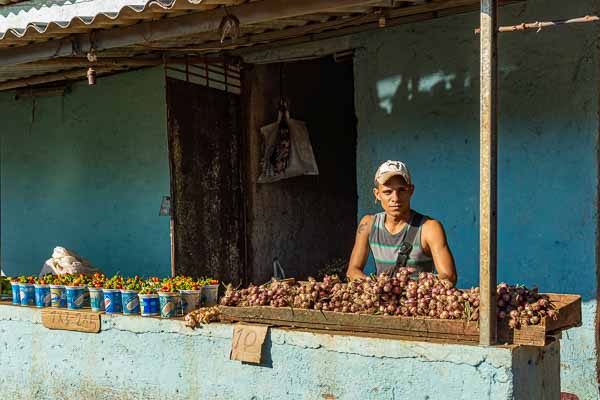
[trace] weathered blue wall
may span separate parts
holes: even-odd
[[[15,99],[14,93],[0,93],[1,148],[2,266],[7,275],[38,273],[46,259],[50,257],[54,246],[61,245],[75,250],[108,273],[168,275],[170,271],[169,219],[158,215],[161,197],[169,194],[169,172],[166,133],[164,82],[161,69],[156,68],[99,79],[97,86],[90,87],[82,83],[74,85],[71,92],[61,96]]]
[[[598,26],[586,25],[532,32],[501,35],[500,47],[499,222],[498,260],[499,280],[538,286],[544,291],[582,294],[584,302],[584,326],[566,333],[562,347],[562,367],[563,389],[586,399],[597,398],[595,333],[596,297],[597,293],[596,264],[598,105]],[[407,162],[413,174],[416,190],[413,200],[413,208],[439,219],[444,223],[457,264],[460,287],[478,286],[479,106],[479,42],[472,29],[479,24],[477,13],[366,34],[359,39],[362,46],[355,63],[356,99],[359,127],[357,155],[360,215],[377,211],[371,192],[372,176],[378,164],[388,159],[399,159]],[[571,1],[567,9],[562,1],[533,1],[524,5],[501,8],[501,21],[506,24],[595,14],[597,1]]]
[[[483,400],[558,400],[559,348],[556,343],[546,348],[520,347],[486,347],[414,342],[322,334],[276,329],[271,329],[264,344],[263,363],[258,366],[229,360],[232,338],[232,325],[212,324],[193,330],[184,326],[183,321],[102,315],[102,331],[98,334],[48,330],[41,325],[39,309],[2,305],[0,309],[0,347],[11,351],[0,351],[0,385],[4,397],[16,400],[73,399],[100,400],[139,399],[306,400],[411,400],[422,399]]]
[[[564,391],[578,393],[581,399],[599,399],[596,371],[595,331],[597,283],[598,158],[598,27],[595,23],[500,35],[499,234],[499,280],[537,286],[548,292],[577,293],[583,296],[583,327],[565,332],[562,343],[562,382]],[[247,61],[261,62],[317,55],[351,48],[355,49],[355,89],[356,109],[359,122],[357,148],[358,217],[381,210],[373,203],[372,187],[373,174],[380,163],[388,159],[405,160],[411,169],[416,186],[412,207],[443,221],[457,264],[460,287],[478,286],[479,196],[479,37],[472,32],[479,24],[479,13],[471,13],[350,36],[257,52],[246,57]],[[501,7],[501,25],[593,15],[600,9],[598,0],[577,0],[566,2],[559,0],[530,0],[525,4]]]

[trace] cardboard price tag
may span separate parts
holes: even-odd
[[[262,348],[266,337],[268,326],[264,325],[251,325],[239,323],[235,325],[232,340],[232,347],[230,355],[230,359],[246,362],[255,363],[261,363]]]
[[[43,327],[44,326],[49,329],[67,330],[90,333],[96,333],[100,332],[101,328],[100,313],[95,312],[81,311],[56,310],[50,309],[44,309],[41,314]]]

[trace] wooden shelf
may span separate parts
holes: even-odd
[[[382,336],[408,340],[441,341],[469,344],[479,344],[479,327],[477,321],[453,320],[445,320],[422,317],[407,317],[341,313],[336,312],[286,308],[277,308],[268,306],[254,307],[234,307],[220,306],[222,319],[233,322],[237,321],[266,324],[272,326],[295,327],[321,331],[381,334]],[[581,325],[581,297],[577,295],[559,294],[547,294],[559,312],[559,319],[555,321],[544,317],[538,325],[524,326],[519,329],[510,329],[505,321],[499,323],[498,344],[509,344],[539,346],[545,346],[552,336],[559,335],[562,330]]]

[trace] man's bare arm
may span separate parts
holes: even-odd
[[[438,275],[442,279],[446,279],[450,281],[455,285],[457,281],[457,277],[455,265],[453,257],[447,242],[447,239],[442,224],[436,220],[428,220],[423,226],[422,235],[422,239],[424,247],[430,250]]]
[[[346,275],[351,280],[361,278],[365,278],[366,276],[363,271],[368,258],[369,248],[368,236],[374,219],[372,215],[366,215],[361,220],[357,229],[355,240]]]

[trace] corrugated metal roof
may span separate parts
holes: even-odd
[[[0,90],[40,83],[39,75],[54,74],[52,80],[71,79],[75,76],[85,78],[86,63],[85,54],[65,53],[60,58],[53,48],[67,45],[72,37],[90,37],[95,34],[121,34],[118,28],[123,30],[140,29],[130,26],[143,22],[144,28],[151,31],[155,21],[177,26],[177,17],[189,21],[205,12],[227,5],[227,10],[235,10],[237,5],[246,9],[263,6],[262,10],[270,10],[268,4],[276,4],[267,0],[32,0],[24,3],[0,8],[0,51],[7,55],[0,67]],[[98,51],[98,58],[118,58],[159,57],[169,55],[225,53],[249,46],[259,46],[298,40],[303,37],[331,37],[337,32],[352,33],[366,26],[376,29],[383,8],[390,25],[423,20],[477,9],[480,0],[440,0],[429,2],[398,0],[366,0],[346,3],[336,2],[336,8],[303,15],[245,23],[241,27],[242,37],[235,41],[228,41],[222,44],[217,29],[155,40],[144,34],[140,41]],[[38,45],[52,48],[52,52],[46,54],[47,62],[33,62],[17,66],[6,65],[10,54],[29,54],[26,45]],[[102,67],[104,72],[121,71],[128,68],[126,62]],[[524,0],[500,0],[504,3]],[[130,68],[137,68],[141,65],[133,63]],[[346,6],[359,3],[364,6]]]
[[[93,29],[106,29],[114,26],[135,24],[141,20],[151,20],[158,17],[169,16],[174,16],[192,11],[201,11],[218,7],[219,2],[211,1],[211,5],[206,5],[200,0],[103,0],[85,1],[79,0],[72,3],[58,4],[53,2],[48,5],[37,6],[4,16],[0,15],[0,48],[60,37],[72,33],[79,33]],[[226,0],[222,3],[232,3]]]

